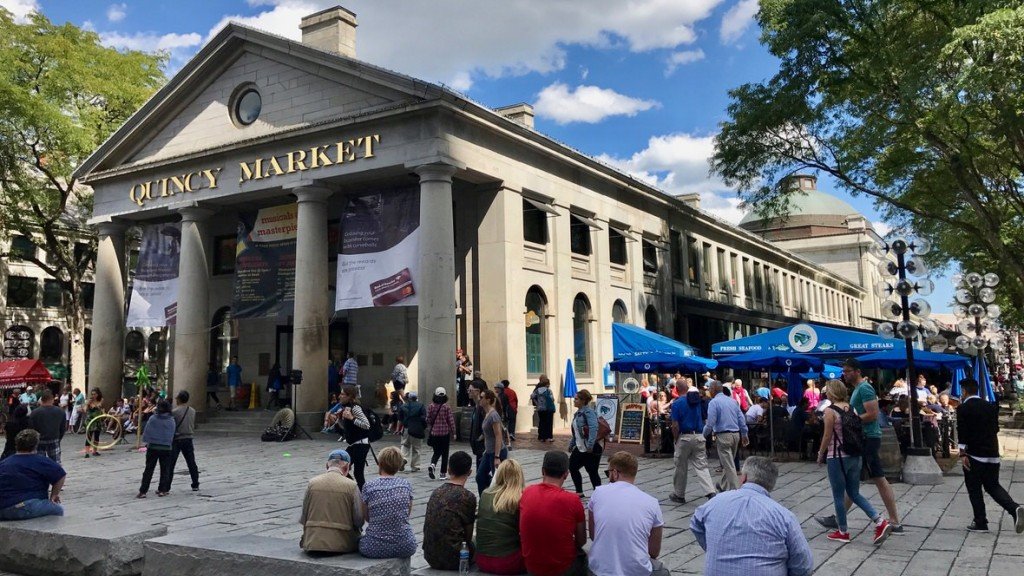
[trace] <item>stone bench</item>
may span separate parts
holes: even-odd
[[[452,571],[440,570],[429,567],[425,567],[412,572],[412,576],[450,576],[454,574],[458,574],[458,571]],[[469,574],[485,574],[480,572],[476,565],[471,565],[469,572]]]
[[[366,558],[356,553],[330,556],[309,556],[299,548],[298,541],[250,535],[225,536],[212,533],[201,534],[190,530],[150,540],[145,543],[145,560],[143,576],[222,576],[226,574],[243,574],[248,576],[408,576],[411,572],[409,559],[395,559],[379,560]]]
[[[109,520],[101,521],[80,518],[51,516],[21,521],[0,521],[0,570],[36,576],[134,576],[142,574],[144,552],[143,541],[167,534],[166,527],[139,523]]]

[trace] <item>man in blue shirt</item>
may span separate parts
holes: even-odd
[[[745,418],[737,403],[723,393],[723,385],[717,381],[712,381],[709,386],[713,398],[709,405],[707,422],[703,430],[705,437],[714,434],[719,458],[723,472],[723,477],[719,487],[722,491],[738,489],[740,485],[734,461],[737,452],[741,442],[744,447],[749,444],[748,435],[748,430]]]
[[[59,497],[66,475],[61,466],[45,456],[36,454],[40,434],[31,428],[18,433],[15,439],[17,453],[0,462],[0,520],[19,520],[51,515],[64,516]]]
[[[242,367],[239,365],[237,356],[233,356],[229,364],[226,369],[227,383],[229,390],[229,400],[227,410],[232,411],[236,410],[235,400],[237,396],[237,388],[242,385],[241,375],[242,373]]]
[[[770,497],[778,476],[778,468],[768,458],[752,456],[745,460],[742,469],[742,488],[721,494],[696,509],[691,519],[690,528],[699,544],[705,551],[705,574],[719,576],[805,576],[811,574],[814,566],[812,552],[795,515]]]
[[[677,379],[676,386],[679,397],[671,404],[671,425],[675,440],[674,461],[675,467],[673,489],[670,499],[679,504],[685,503],[688,468],[692,467],[703,493],[710,499],[716,492],[707,467],[706,443],[702,434],[704,427],[701,394],[696,388],[688,388],[684,379]]]

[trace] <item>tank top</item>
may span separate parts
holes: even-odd
[[[833,425],[833,437],[828,446],[827,458],[846,457],[850,456],[836,447],[841,446],[843,442],[843,435],[841,415],[830,406],[826,409],[832,411],[835,417]],[[844,412],[851,409],[847,407]]]

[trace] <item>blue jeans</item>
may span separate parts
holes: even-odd
[[[859,493],[859,489],[862,461],[860,457],[852,457],[848,456],[841,458],[836,457],[827,459],[827,470],[833,496],[837,522],[840,531],[844,532],[848,531],[844,494],[849,496],[852,502],[860,508],[868,515],[869,519],[874,520],[878,515],[866,498]]]
[[[22,503],[0,510],[0,520],[22,520],[52,515],[59,516],[63,516],[64,512],[63,507],[59,504],[54,503],[48,499],[33,499],[24,501]]]
[[[485,489],[490,486],[493,475],[495,471],[495,452],[485,452],[482,456],[479,463],[476,478],[479,494],[482,494]],[[503,462],[507,458],[507,449],[503,448],[499,456]]]

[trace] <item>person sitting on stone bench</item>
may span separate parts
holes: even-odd
[[[51,515],[64,516],[64,511],[60,503],[60,493],[67,474],[60,465],[45,456],[36,453],[39,440],[39,433],[32,429],[24,429],[15,438],[16,453],[0,462],[0,520],[21,520]]]
[[[328,453],[326,465],[327,471],[311,479],[308,484],[303,503],[300,524],[304,525],[300,544],[303,551],[311,553],[344,553],[357,552],[363,523],[362,502],[357,484],[349,476],[351,458],[347,451],[340,449]]]

